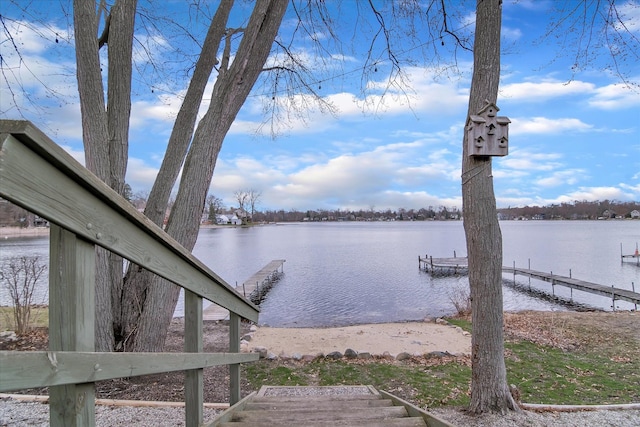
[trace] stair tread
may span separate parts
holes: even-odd
[[[359,419],[340,420],[318,421],[303,421],[304,427],[339,427],[343,426],[356,427],[426,427],[427,425],[423,419],[418,417],[407,417],[403,418],[383,419],[378,420],[374,419],[358,420]],[[274,427],[283,426],[302,425],[297,423],[295,424],[285,421],[281,423],[270,421],[263,420],[251,422],[229,422],[221,424],[220,427]]]
[[[271,421],[275,422],[288,421],[299,421],[306,425],[309,422],[320,421],[359,419],[357,420],[409,417],[405,408],[400,406],[392,406],[389,407],[354,408],[354,411],[336,411],[329,408],[319,409],[310,409],[305,407],[294,410],[244,410],[234,415],[232,421]]]
[[[356,395],[328,395],[306,396],[256,396],[252,398],[252,402],[281,402],[285,401],[296,402],[323,401],[348,401],[371,400],[379,400],[383,398],[378,394],[358,394]]]
[[[290,410],[301,410],[307,408],[316,408],[314,409],[326,408],[332,410],[340,410],[360,408],[383,407],[390,407],[394,405],[390,399],[374,399],[370,400],[306,400],[303,405],[298,401],[281,401],[281,400],[250,402],[245,406],[244,410],[281,410],[285,409]]]

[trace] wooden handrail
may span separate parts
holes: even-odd
[[[185,390],[187,426],[202,424],[202,368],[219,364],[229,364],[232,370],[230,392],[231,405],[239,400],[239,364],[257,360],[258,354],[238,355],[240,318],[258,321],[258,308],[212,271],[177,242],[91,173],[28,121],[0,120],[0,196],[52,222],[50,241],[52,255],[50,259],[50,352],[0,352],[0,390],[6,391],[32,387],[32,381],[38,382],[38,387],[50,385],[51,425],[95,425],[94,381],[145,374],[186,370]],[[94,353],[95,294],[93,289],[95,245],[103,247],[184,288],[185,292],[185,353],[128,354],[124,353]],[[202,354],[202,298],[227,308],[233,315],[230,322],[230,351],[235,353]],[[145,368],[152,361],[154,366]]]

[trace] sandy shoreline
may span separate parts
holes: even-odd
[[[404,352],[414,355],[422,355],[432,352],[446,352],[457,355],[471,353],[471,336],[460,328],[445,324],[439,324],[432,322],[407,322],[403,323],[387,323],[328,328],[283,328],[261,327],[251,334],[247,350],[263,347],[275,355],[292,355],[296,353],[303,355],[327,354],[336,351],[344,353],[347,348],[359,352],[367,352],[373,355],[381,355],[386,352],[394,356]]]
[[[0,238],[4,239],[15,238],[30,237],[45,236],[49,235],[49,227],[31,227],[27,228],[13,227],[0,227]]]

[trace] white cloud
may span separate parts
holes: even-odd
[[[589,101],[589,105],[598,108],[608,110],[629,108],[633,108],[635,106],[640,106],[640,94],[637,89],[623,84],[611,84],[597,89],[594,96]]]
[[[501,30],[501,33],[502,37],[508,40],[512,41],[520,39],[522,36],[522,31],[518,28],[514,28],[503,26]]]
[[[592,201],[605,200],[630,201],[637,200],[640,196],[640,192],[636,191],[626,191],[622,188],[611,186],[603,187],[579,187],[579,189],[566,195],[561,196],[555,199],[555,203],[570,202],[577,200],[583,200]]]
[[[619,23],[616,23],[616,29],[619,31],[628,31],[632,33],[640,33],[640,4],[636,1],[627,1],[627,2],[617,7],[617,10],[624,27]]]
[[[515,117],[511,119],[510,131],[511,135],[524,134],[553,134],[569,132],[585,132],[593,130],[593,126],[585,123],[576,118],[565,118],[551,119],[544,117],[520,118]]]
[[[562,164],[558,161],[562,156],[557,153],[536,153],[528,151],[521,150],[515,151],[500,162],[500,167],[520,172],[527,171],[550,171],[562,166]]]
[[[129,157],[126,176],[126,181],[132,188],[135,192],[144,189],[149,189],[152,187],[158,173],[158,169],[147,165],[143,159]]]
[[[537,179],[534,183],[539,186],[548,188],[561,186],[562,185],[575,185],[586,175],[586,171],[582,169],[570,169],[566,170],[556,171],[547,176]]]
[[[579,81],[563,82],[551,80],[546,80],[537,82],[529,81],[505,84],[501,85],[499,93],[499,97],[513,101],[533,102],[538,101],[543,101],[555,98],[587,94],[595,91],[595,85],[591,83]]]

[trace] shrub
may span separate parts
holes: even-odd
[[[15,331],[18,335],[26,333],[30,328],[31,309],[33,305],[34,294],[37,284],[42,276],[47,271],[47,266],[43,264],[37,256],[23,256],[10,259],[4,262],[0,271],[0,283],[2,283],[2,287],[8,291],[13,305],[13,316]]]

